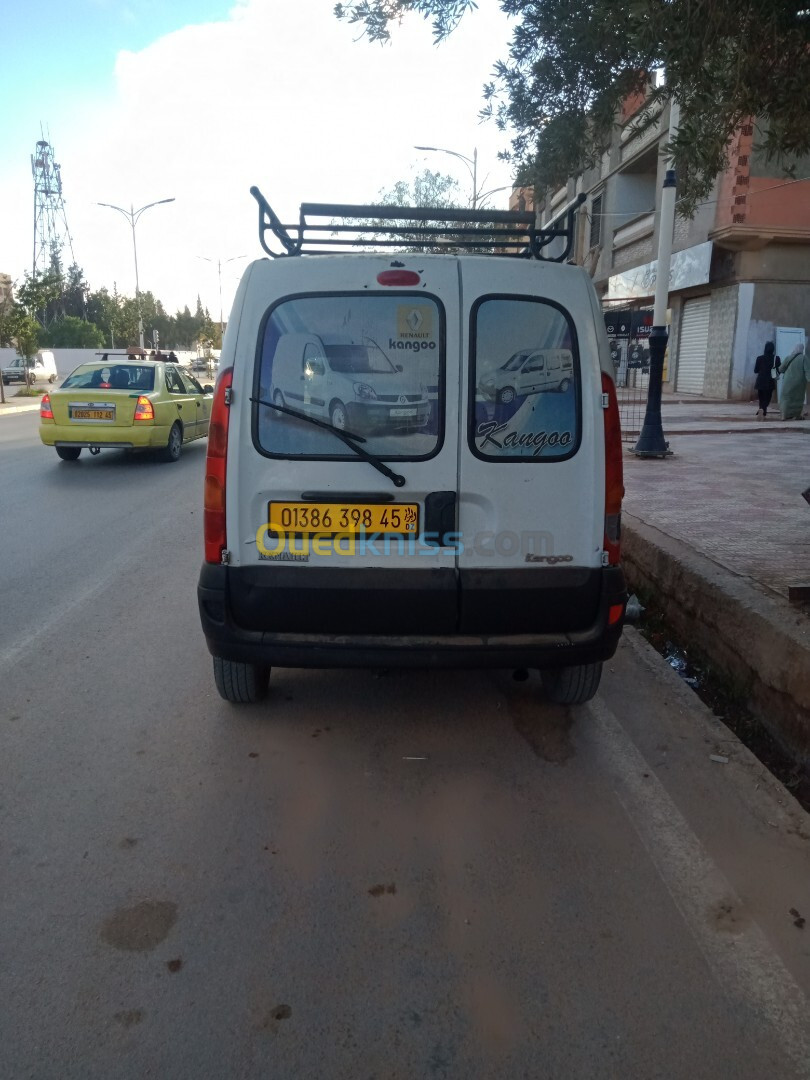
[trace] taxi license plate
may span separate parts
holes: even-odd
[[[115,421],[115,406],[94,408],[88,407],[77,407],[71,406],[69,410],[70,419],[74,421]]]
[[[418,534],[419,514],[419,504],[392,504],[289,502],[273,502],[269,503],[269,531],[277,534],[316,535],[367,532],[406,534]]]

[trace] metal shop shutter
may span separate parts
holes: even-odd
[[[703,297],[684,301],[679,341],[676,392],[703,394],[711,298]]]

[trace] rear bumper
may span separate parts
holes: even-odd
[[[440,582],[436,594],[420,601],[429,607],[435,600],[437,629],[444,622],[445,632],[401,632],[407,594],[419,601],[420,589],[400,589],[400,604],[391,601],[397,590],[388,589],[388,599],[380,598],[382,608],[390,611],[388,632],[324,632],[317,633],[294,629],[266,629],[257,624],[251,607],[239,622],[233,611],[233,595],[243,596],[241,584],[233,588],[231,578],[241,570],[204,563],[198,584],[198,601],[203,630],[210,653],[228,660],[273,666],[314,668],[371,667],[457,668],[559,667],[607,660],[615,653],[624,619],[609,624],[609,608],[626,603],[626,586],[621,568],[613,567],[598,571],[597,591],[584,619],[581,611],[572,611],[568,619],[553,614],[564,611],[564,600],[555,595],[551,616],[538,614],[537,624],[547,623],[540,632],[527,632],[525,610],[518,633],[505,632],[509,621],[503,618],[492,624],[493,632],[481,633],[485,618],[471,619],[472,632],[458,631],[448,625],[446,599],[457,605],[455,579],[449,598],[447,585]],[[287,600],[274,587],[259,599],[272,612]],[[486,590],[475,596],[469,591],[461,606],[487,608]],[[555,630],[548,626],[555,618],[569,629]],[[399,579],[407,579],[418,571],[402,572]],[[573,589],[570,603],[577,604],[577,589]],[[362,596],[354,604],[354,611],[363,607]],[[542,593],[536,592],[536,601],[542,604]],[[245,620],[255,623],[252,628],[244,625]]]
[[[143,449],[164,447],[168,441],[169,427],[147,424],[142,426],[120,427],[106,426],[102,424],[92,425],[68,425],[43,422],[40,427],[40,437],[43,444],[49,446],[118,448],[123,449]]]

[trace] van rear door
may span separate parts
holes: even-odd
[[[578,269],[555,264],[502,260],[463,258],[461,264],[463,348],[462,383],[464,418],[459,445],[458,521],[462,546],[458,558],[460,593],[460,633],[503,634],[575,631],[591,625],[597,614],[601,585],[604,497],[604,451],[599,354],[588,283]],[[572,352],[572,371],[566,390],[554,392],[547,382],[542,392],[519,393],[505,403],[482,391],[513,352],[525,347],[541,350],[563,349]]]
[[[352,257],[286,259],[254,264],[239,326],[229,438],[227,485],[230,602],[237,622],[245,628],[273,632],[406,635],[454,633],[459,619],[455,544],[460,370],[457,260],[445,257]],[[290,335],[323,343],[334,378],[319,418],[342,429],[352,447],[334,432],[282,411],[275,362]],[[396,484],[356,452],[352,446],[380,460],[402,483]]]

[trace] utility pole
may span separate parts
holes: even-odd
[[[139,286],[137,252],[135,227],[139,219],[144,212],[154,206],[175,201],[174,197],[147,204],[135,211],[132,203],[129,210],[112,204],[96,203],[98,205],[114,209],[121,213],[129,222],[132,230],[132,234],[135,274],[136,300],[138,315],[139,347],[144,351],[144,331]]]
[[[675,212],[676,176],[674,168],[670,167],[666,171],[662,188],[659,218],[658,248],[653,321],[649,340],[650,358],[650,371],[646,409],[642,429],[633,452],[636,456],[664,458],[672,454],[663,432],[661,410],[661,403],[664,359],[668,341],[668,333],[666,322],[670,277],[670,268]],[[670,99],[669,143],[676,133],[679,119],[679,107],[675,99]]]

